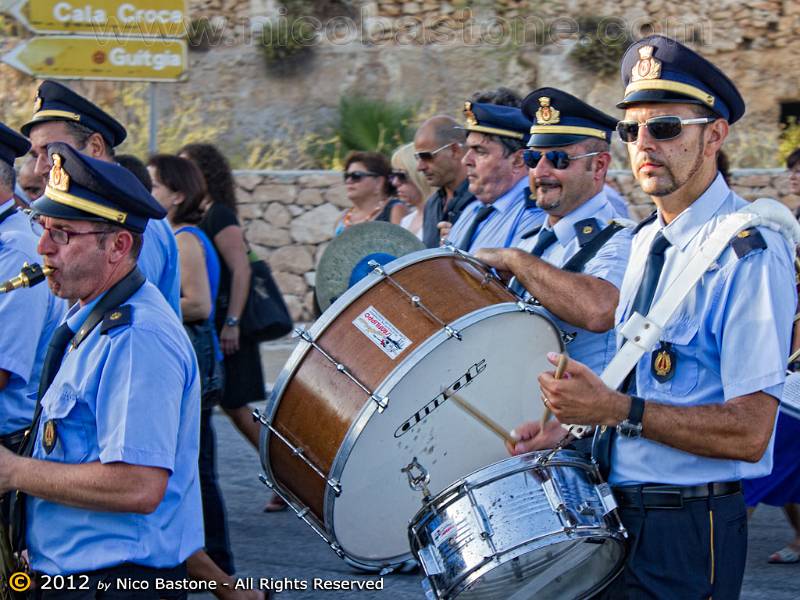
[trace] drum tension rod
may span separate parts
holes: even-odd
[[[296,504],[271,483],[263,473],[259,475],[259,480],[282,499],[295,513],[296,516],[302,520],[329,545],[339,558],[344,558],[344,553],[341,548],[336,542],[332,542],[324,532],[311,520],[305,516],[310,512],[308,507],[299,508]]]
[[[283,434],[273,427],[271,421],[262,413],[257,408],[253,412],[253,417],[266,427],[282,442],[288,447],[293,455],[298,457],[310,468],[325,481],[338,498],[342,490],[340,482],[332,478],[328,478],[322,470],[309,459],[306,456],[302,448],[294,446]]]
[[[460,332],[446,323],[432,312],[421,300],[420,296],[412,294],[387,273],[381,264],[376,261],[372,260],[367,263],[373,270],[373,272],[382,276],[392,285],[408,298],[414,307],[420,309],[433,321],[443,328],[448,337],[455,338],[461,342],[462,336]]]
[[[300,328],[296,328],[295,333],[301,338],[312,346],[316,350],[322,354],[324,358],[334,365],[337,371],[345,375],[367,395],[369,399],[376,403],[378,412],[381,413],[388,407],[389,399],[387,396],[381,396],[375,392],[370,390],[352,374],[346,366],[338,361],[318,345],[307,330]]]

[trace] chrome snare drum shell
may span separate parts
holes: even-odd
[[[543,464],[544,453],[532,453],[506,459],[479,470],[456,482],[425,505],[409,524],[409,539],[412,550],[427,575],[422,584],[429,599],[478,598],[483,600],[506,599],[588,598],[602,589],[621,571],[626,553],[626,532],[617,516],[611,490],[600,478],[595,465],[575,451],[560,451],[554,458]]]

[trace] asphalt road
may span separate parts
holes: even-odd
[[[261,511],[271,493],[259,480],[261,465],[256,452],[237,433],[223,414],[217,413],[214,418],[218,439],[219,472],[221,485],[226,502],[238,577],[253,577],[255,586],[261,583],[275,591],[288,588],[274,597],[292,599],[322,598],[326,599],[353,598],[368,600],[375,598],[408,599],[423,599],[420,574],[392,574],[382,577],[360,573],[338,558],[320,538],[291,512],[265,513]],[[790,537],[789,528],[781,511],[777,508],[762,506],[756,512],[750,524],[748,559],[742,595],[745,600],[797,600],[800,596],[800,565],[771,565],[766,562],[767,556],[784,545]],[[285,358],[288,345],[284,343],[263,349],[267,379],[273,381]],[[351,582],[370,582],[371,586],[382,585],[382,590],[340,590],[323,589],[318,586],[356,585]],[[192,598],[211,598],[202,594]]]

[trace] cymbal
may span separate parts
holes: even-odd
[[[367,260],[373,259],[382,264],[413,252],[425,249],[425,245],[414,235],[407,230],[397,225],[380,221],[372,221],[350,226],[331,241],[320,259],[316,272],[316,298],[321,310],[326,310],[332,302],[371,270],[366,265]]]

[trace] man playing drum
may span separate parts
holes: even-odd
[[[553,412],[561,422],[599,425],[594,447],[595,458],[605,467],[631,541],[625,570],[606,592],[608,598],[736,598],[740,594],[747,542],[746,515],[740,480],[770,472],[774,423],[784,381],[796,295],[792,246],[778,233],[762,226],[739,233],[704,273],[662,331],[659,341],[642,357],[621,391],[610,389],[586,365],[570,359],[565,377],[557,381],[549,371],[538,378]],[[617,129],[627,147],[634,176],[658,209],[637,228],[616,314],[617,324],[625,323],[634,312],[646,316],[720,222],[747,203],[731,191],[717,171],[716,160],[730,126],[744,114],[745,104],[734,84],[714,65],[673,39],[655,35],[639,41],[627,49],[622,65],[625,117]]]
[[[567,347],[569,355],[600,373],[614,355],[616,347],[613,322],[623,276],[630,252],[631,229],[614,220],[620,217],[607,199],[604,189],[605,178],[611,159],[609,144],[616,120],[567,93],[553,88],[541,88],[531,93],[523,102],[523,112],[533,123],[528,149],[523,152],[531,189],[535,189],[537,206],[548,214],[545,225],[525,236],[518,248],[495,248],[478,250],[475,257],[502,271],[510,271],[521,285],[545,308],[561,330],[574,337]],[[530,422],[515,432],[526,442],[520,448],[551,448],[563,434],[557,421],[553,421],[542,431],[539,422]]]

